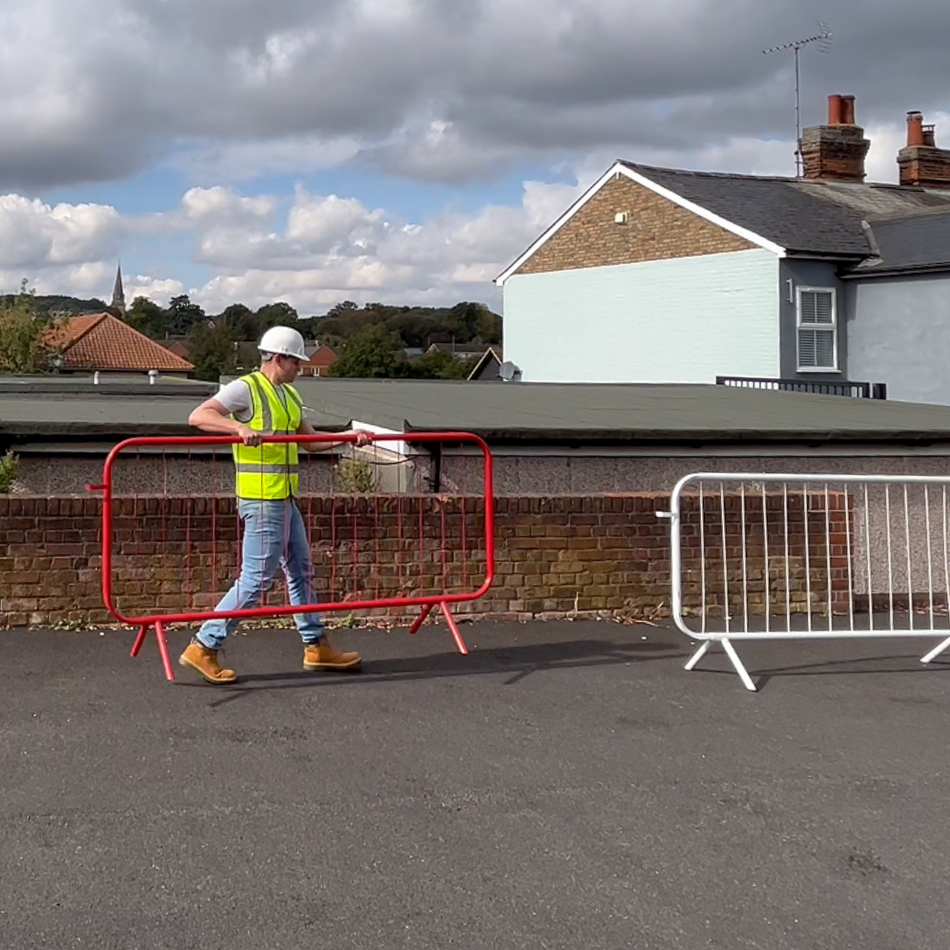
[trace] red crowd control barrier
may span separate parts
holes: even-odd
[[[267,436],[264,443],[297,442],[300,446],[300,488],[295,498],[306,528],[313,567],[313,603],[298,605],[275,601],[274,584],[263,592],[260,606],[223,612],[215,607],[240,574],[242,532],[235,496],[231,447],[241,441],[233,436],[149,437],[127,439],[114,447],[105,460],[102,483],[86,487],[102,494],[102,591],[106,609],[119,622],[140,628],[130,655],[137,656],[150,630],[154,631],[167,680],[175,680],[166,638],[166,625],[232,618],[257,618],[340,611],[400,615],[421,607],[409,630],[414,634],[435,606],[441,611],[460,653],[468,652],[450,607],[463,608],[489,591],[494,573],[492,457],[486,442],[467,432],[375,435],[370,445],[357,449],[355,435]],[[302,451],[306,443],[343,443],[350,458]],[[478,484],[478,492],[466,489],[469,482]]]

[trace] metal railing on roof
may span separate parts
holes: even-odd
[[[883,400],[887,398],[885,383],[877,383],[839,380],[835,381],[826,381],[802,379],[761,378],[749,377],[717,376],[716,384],[730,387],[782,391],[806,392],[815,394],[843,396],[854,398]]]

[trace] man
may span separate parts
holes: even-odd
[[[304,415],[301,398],[291,384],[306,357],[303,336],[295,329],[279,326],[266,331],[258,344],[262,360],[260,370],[229,383],[190,413],[189,423],[205,432],[240,436],[242,443],[233,445],[239,514],[244,524],[243,554],[240,577],[216,607],[219,612],[257,606],[280,566],[286,577],[292,605],[313,604],[310,552],[304,522],[294,500],[298,489],[298,443],[263,443],[264,435],[318,434]],[[211,683],[232,683],[238,678],[233,670],[220,668],[216,652],[239,624],[238,618],[207,620],[181,656],[180,665],[193,668]],[[362,661],[358,653],[336,651],[329,642],[320,616],[312,612],[293,615],[304,644],[304,670],[352,670]],[[299,444],[307,451],[325,451],[340,443],[316,442]],[[354,430],[357,445],[365,445],[373,438],[369,432]]]

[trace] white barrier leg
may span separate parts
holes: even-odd
[[[950,645],[950,638],[947,638],[931,651],[921,658],[921,662],[925,664],[929,663],[948,648]]]
[[[689,671],[693,670],[697,663],[705,654],[708,650],[711,644],[712,640],[704,640],[701,645],[685,665],[685,670]]]
[[[713,642],[721,642],[726,653],[746,688],[751,691],[756,691],[755,685],[741,661],[729,639],[724,638],[714,640],[710,639],[705,640],[697,650],[690,658],[684,668],[688,671],[694,669],[698,662],[709,650]]]
[[[755,685],[737,654],[729,639],[722,639],[722,643],[725,650],[747,690],[756,691]]]

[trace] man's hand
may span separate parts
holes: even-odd
[[[349,434],[356,435],[356,446],[361,447],[371,443],[373,440],[373,433],[366,430],[351,430]]]
[[[245,445],[252,446],[257,446],[262,443],[264,436],[263,432],[253,429],[246,425],[241,424],[238,429],[236,434],[240,437]]]

